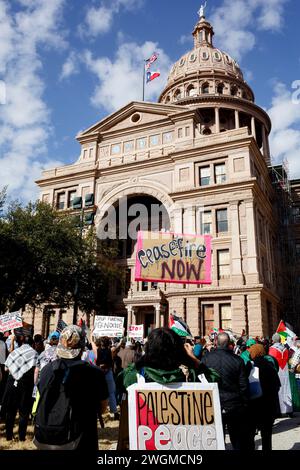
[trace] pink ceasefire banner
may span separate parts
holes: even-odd
[[[179,234],[168,232],[150,232],[140,231],[138,235],[135,274],[135,280],[140,281],[191,284],[211,284],[211,245],[212,237],[209,235],[201,235]]]

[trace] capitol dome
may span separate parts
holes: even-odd
[[[167,85],[159,98],[159,102],[164,103],[182,102],[185,106],[189,102],[195,102],[196,97],[200,98],[204,95],[225,95],[253,102],[254,100],[254,95],[251,89],[245,81],[241,70],[237,62],[228,54],[214,47],[212,41],[214,33],[213,28],[209,22],[205,19],[204,12],[201,10],[201,16],[193,31],[194,43],[194,48],[190,51],[182,56],[173,66],[169,75]]]

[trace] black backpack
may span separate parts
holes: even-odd
[[[77,448],[80,442],[82,435],[82,427],[80,420],[72,406],[72,392],[69,379],[73,368],[81,368],[89,366],[85,361],[67,361],[60,359],[48,364],[52,369],[52,374],[49,374],[49,378],[45,384],[38,405],[35,421],[34,443],[39,450],[73,450]]]

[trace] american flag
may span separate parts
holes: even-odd
[[[57,325],[56,331],[60,333],[68,326],[62,319],[59,319]]]
[[[154,52],[150,58],[145,61],[146,63],[146,70],[149,70],[152,64],[153,63],[158,59],[159,55],[157,52]]]

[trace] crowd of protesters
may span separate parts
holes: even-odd
[[[171,329],[161,328],[153,330],[144,342],[124,339],[88,337],[85,330],[78,326],[70,325],[61,332],[53,331],[46,340],[40,335],[31,336],[23,334],[0,335],[0,415],[5,425],[6,440],[14,439],[14,425],[18,413],[19,441],[25,441],[29,420],[35,425],[34,441],[38,449],[98,449],[97,418],[103,428],[102,414],[109,408],[111,419],[119,420],[126,389],[141,377],[147,382],[156,382],[164,385],[173,382],[200,381],[199,377],[204,376],[208,382],[218,382],[224,432],[228,432],[233,450],[254,450],[257,431],[261,433],[263,450],[272,450],[272,429],[275,419],[281,416],[292,416],[294,411],[300,411],[299,381],[300,377],[300,341],[294,340],[292,345],[282,343],[280,335],[275,334],[271,340],[260,338],[249,338],[243,333],[238,337],[229,332],[213,332],[208,338],[196,337],[191,340],[184,339]],[[252,392],[259,381],[259,392]],[[67,414],[68,409],[72,409],[72,420]],[[54,410],[49,412],[49,402]]]

